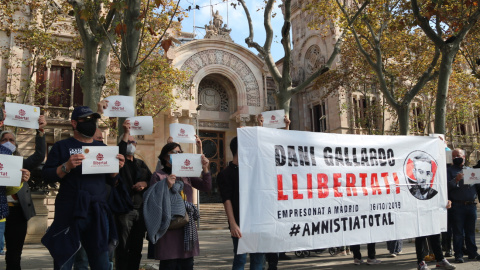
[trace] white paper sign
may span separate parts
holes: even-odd
[[[170,156],[172,160],[172,174],[174,174],[178,177],[200,177],[202,170],[201,158],[201,154],[174,154]]]
[[[242,236],[239,241],[238,253],[295,251],[378,242],[437,234],[447,229],[447,192],[445,156],[445,147],[438,138],[413,136],[383,136],[349,135],[281,130],[257,127],[237,128],[238,140],[240,212],[240,225]]]
[[[196,142],[195,135],[196,135],[194,126],[193,125],[174,123],[173,123],[169,125],[170,132],[170,136],[172,137],[174,142],[181,143],[194,143]]]
[[[89,174],[112,173],[119,173],[119,161],[116,157],[119,152],[118,146],[82,146],[82,152],[85,156],[85,158],[82,162],[82,174]]]
[[[134,109],[134,101],[133,97],[129,96],[124,96],[119,95],[115,96],[110,96],[104,99],[110,101],[108,102],[108,106],[104,111],[104,115],[110,117],[133,117],[135,116]]]
[[[0,154],[0,186],[12,186],[17,187],[21,185],[22,172],[21,171],[23,163],[23,157],[19,156],[7,155]]]
[[[480,184],[480,168],[465,168],[467,169],[463,169],[464,179],[464,184]]]
[[[271,111],[263,112],[261,113],[264,118],[264,120],[263,127],[274,128],[282,128],[286,127],[284,120],[285,114],[284,110],[274,110],[276,111]]]
[[[149,135],[153,133],[153,118],[150,116],[139,116],[135,117],[131,117],[126,119],[126,120],[130,120],[130,135],[134,136],[135,135]]]
[[[39,127],[38,121],[40,114],[40,108],[28,105],[14,103],[4,102],[5,106],[6,116],[4,124],[6,125],[27,128],[38,129]]]
[[[452,155],[453,151],[451,150],[446,150],[446,163],[449,164],[453,164],[453,157]]]

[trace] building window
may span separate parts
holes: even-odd
[[[466,135],[466,125],[462,123],[458,124],[457,125],[456,127],[457,135]]]
[[[414,132],[419,133],[423,133],[424,129],[425,129],[424,116],[421,105],[414,102],[412,111],[413,115],[413,119],[414,123],[413,124]]]
[[[80,86],[79,79],[80,81],[79,75],[81,71],[78,69],[73,71],[70,67],[56,66],[52,66],[50,69],[50,77],[47,83],[48,74],[48,70],[45,68],[37,72],[36,77],[37,84],[36,99],[36,103],[40,105],[45,105],[45,99],[47,92],[47,85],[48,87],[48,105],[56,107],[69,107],[71,104],[71,95],[72,79],[74,80],[73,103],[73,107],[83,105],[83,93]],[[75,79],[72,78],[72,74],[75,71]]]
[[[353,96],[354,123],[354,127],[356,128],[373,129],[377,129],[378,118],[381,114],[380,105],[375,98],[367,98],[364,96]]]
[[[312,131],[317,132],[326,132],[327,128],[327,119],[325,102],[320,103],[322,104],[315,105],[313,106],[312,111],[312,118],[313,116],[312,123]]]

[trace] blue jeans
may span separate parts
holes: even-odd
[[[453,202],[451,210],[452,217],[453,245],[454,250],[455,254],[455,258],[462,258],[464,254],[463,253],[462,249],[464,241],[470,258],[478,255],[477,250],[475,239],[475,225],[477,217],[477,210],[475,204],[465,205],[454,203]]]
[[[402,250],[403,244],[403,240],[394,240],[390,241],[387,241],[387,248],[392,255],[392,253],[395,254],[400,253]]]
[[[110,264],[108,250],[99,254],[98,253],[94,253],[89,250],[85,250],[88,258],[88,262],[91,270],[110,270],[111,265]],[[91,235],[92,235],[91,230],[91,224],[93,217],[90,213],[86,219],[77,219],[77,225],[79,229],[81,241],[83,247],[84,239],[86,239]],[[71,270],[73,265],[75,261],[76,256],[74,255],[64,264],[61,270]],[[106,220],[107,228],[107,235],[108,233],[108,221],[107,217],[103,216]]]
[[[4,249],[5,238],[4,240],[5,225],[6,223],[4,222],[0,222],[0,251],[3,251]]]
[[[238,238],[232,237],[234,249],[234,258],[232,268],[232,270],[243,270],[246,263],[246,258],[247,254],[237,254],[238,240]],[[251,253],[249,254],[250,258],[250,270],[262,270],[263,268],[264,257],[264,253]]]

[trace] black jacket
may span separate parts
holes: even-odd
[[[152,174],[150,170],[143,160],[138,159],[134,157],[133,162],[127,159],[123,168],[121,168],[119,173],[129,193],[133,203],[133,208],[137,209],[141,208],[143,204],[143,193],[147,190],[145,189],[140,192],[136,191],[131,188],[134,185],[139,182],[145,181],[148,185],[151,178]],[[119,148],[119,153],[126,156],[127,142],[122,141],[118,144]]]
[[[46,152],[46,148],[45,135],[41,136],[37,134],[35,138],[35,152],[29,157],[24,160],[23,164],[23,168],[31,171],[43,162],[45,158]],[[35,209],[33,203],[29,186],[27,182],[25,182],[22,187],[17,193],[19,203],[22,208],[23,213],[26,220],[28,220],[36,215]]]

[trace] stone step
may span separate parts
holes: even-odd
[[[200,230],[223,230],[228,229],[228,220],[224,210],[223,203],[206,203],[204,204],[200,204],[200,220],[199,224]]]

